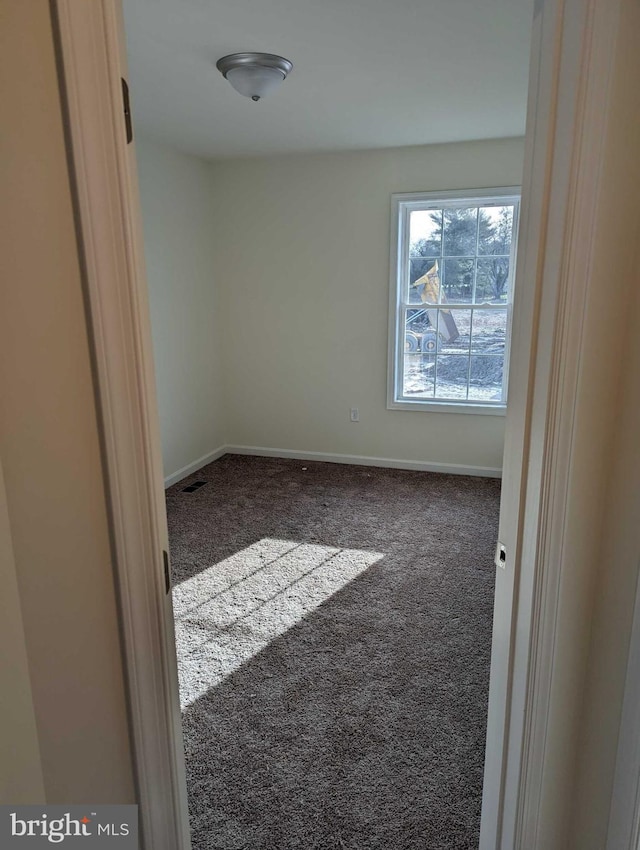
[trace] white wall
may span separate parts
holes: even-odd
[[[2,685],[2,698],[0,702],[0,803],[28,803],[45,799],[44,785],[24,628],[11,534],[11,528],[2,467],[0,463],[0,579],[2,590],[0,597],[0,645],[3,649],[0,659],[0,681]]]
[[[394,192],[520,185],[524,140],[513,139],[373,151],[220,161],[212,164],[214,205],[211,235],[214,245],[216,283],[220,283],[225,371],[224,390],[228,413],[228,440],[231,444],[358,455],[501,469],[505,418],[499,416],[432,413],[386,409],[390,209],[390,196]],[[349,422],[349,407],[359,407],[361,422]]]
[[[215,203],[209,163],[137,137],[136,143],[142,211],[163,457],[164,475],[168,477],[212,452],[224,443],[224,407],[221,392],[219,313],[216,286],[216,261],[211,230]]]

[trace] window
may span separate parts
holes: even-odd
[[[434,409],[501,414],[505,410],[515,250],[519,207],[519,189],[510,188],[454,193],[394,195],[390,329],[389,407],[408,409]]]

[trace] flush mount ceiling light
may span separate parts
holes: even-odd
[[[216,67],[230,83],[235,90],[256,102],[281,84],[293,68],[292,62],[282,57],[273,54],[247,52],[228,55],[218,60]]]

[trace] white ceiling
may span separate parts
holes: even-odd
[[[524,131],[533,0],[124,0],[134,127],[188,153],[210,158],[280,153],[375,148],[523,135]],[[237,94],[215,68],[217,58],[241,50],[283,54],[295,67],[280,89],[257,104]]]

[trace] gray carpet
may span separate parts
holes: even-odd
[[[497,532],[500,484],[497,480],[276,459],[226,456],[167,491],[193,850],[452,850],[478,846],[490,652],[494,576],[493,553]],[[190,493],[182,488],[199,480],[207,483]]]

